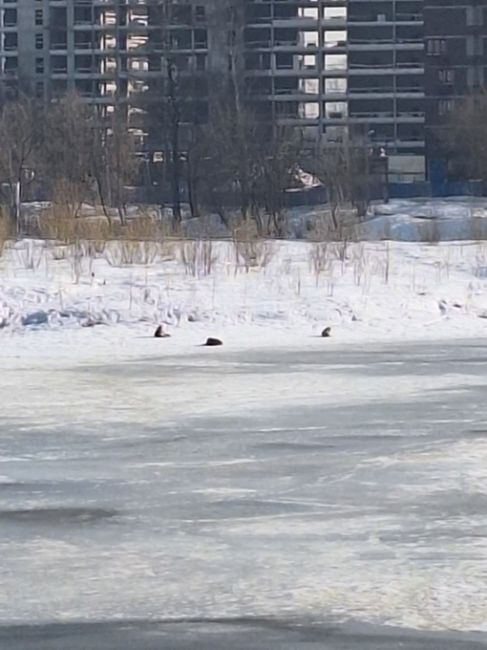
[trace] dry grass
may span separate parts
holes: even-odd
[[[54,204],[48,208],[42,211],[37,221],[37,235],[42,239],[64,244],[70,244],[81,240],[102,241],[106,242],[114,237],[115,233],[114,225],[102,218],[74,217],[59,204]]]
[[[15,255],[20,266],[25,269],[34,271],[38,269],[44,258],[44,247],[36,244],[38,243],[27,240],[23,242],[23,246],[15,251]]]
[[[112,232],[106,251],[105,257],[112,266],[137,264],[142,265],[150,265],[161,259],[174,259],[175,242],[169,239],[167,228],[161,221],[151,216],[143,214],[129,220],[125,225],[117,225]]]
[[[138,217],[130,219],[127,224],[121,227],[119,235],[123,239],[135,241],[151,241],[156,242],[161,241],[167,237],[168,233],[164,231],[164,229],[160,221],[154,219],[148,216],[138,216]]]
[[[235,271],[243,267],[247,273],[252,268],[264,268],[269,264],[275,253],[274,242],[263,239],[259,236],[255,222],[250,220],[246,220],[238,223],[231,234],[235,252]]]
[[[213,241],[209,239],[190,241],[180,240],[180,260],[184,267],[187,274],[196,277],[200,277],[210,275],[217,260],[214,250],[214,246]]]
[[[37,234],[40,238],[51,242],[54,259],[64,259],[72,253],[71,249],[75,248],[77,257],[86,257],[92,259],[103,255],[110,265],[152,264],[160,257],[173,258],[172,243],[166,238],[167,234],[160,221],[151,216],[143,215],[130,219],[124,226],[116,219],[109,220],[100,216],[88,216],[74,217],[70,211],[57,204],[53,204],[40,215],[37,225]]]
[[[107,246],[104,256],[108,263],[112,266],[150,265],[159,259],[161,252],[161,243],[147,240],[138,241],[131,239],[121,239],[110,242]]]
[[[11,220],[7,215],[0,211],[0,257],[2,256],[6,245],[7,241],[12,238],[13,234],[13,228]]]
[[[322,273],[327,270],[331,261],[329,246],[329,242],[325,241],[315,242],[310,246],[309,258],[310,266],[314,273],[317,286],[319,283],[319,279]]]

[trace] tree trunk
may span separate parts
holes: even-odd
[[[106,204],[104,193],[103,184],[101,180],[100,175],[96,173],[95,179],[99,198],[103,213],[110,226],[111,224],[111,218],[108,210]]]
[[[199,218],[200,215],[196,187],[197,183],[190,160],[190,156],[188,155],[187,181],[188,197],[189,205],[190,207],[191,217],[195,218]]]
[[[181,207],[180,184],[180,162],[179,139],[180,115],[177,94],[176,68],[173,62],[168,60],[167,66],[168,72],[169,96],[169,101],[171,112],[171,134],[170,141],[171,145],[172,189],[172,200],[173,218],[176,224],[181,223]]]

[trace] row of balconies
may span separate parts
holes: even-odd
[[[364,70],[369,70],[369,68],[359,69],[345,65],[342,67],[334,67],[319,69],[315,67],[300,68],[278,68],[256,69],[245,69],[246,76],[259,77],[294,77],[303,79],[319,77],[354,76],[363,76]],[[420,65],[406,64],[399,66],[381,66],[380,69],[375,68],[371,71],[371,75],[375,76],[379,73],[393,76],[397,75],[410,74],[410,70],[421,76],[424,72],[424,67]]]
[[[257,20],[248,22],[245,26],[260,28],[264,26],[279,28],[316,29],[318,26],[332,28],[344,28],[348,25],[371,26],[417,26],[423,24],[423,18],[422,14],[397,14],[396,17],[383,15],[369,14],[371,15],[362,15],[325,18],[319,18],[307,16],[297,16],[286,18],[264,18]]]
[[[247,41],[245,44],[246,49],[258,51],[267,51],[290,50],[305,53],[315,53],[321,51],[334,50],[351,51],[349,50],[364,51],[399,49],[420,50],[424,49],[424,40],[402,39],[395,40],[388,38],[387,39],[359,40],[355,39],[347,41],[345,40],[324,42],[320,45],[317,43],[299,43],[295,40],[291,41],[276,39],[272,41],[266,40],[259,40]]]
[[[403,95],[391,93],[384,93],[380,95],[372,95],[369,97],[362,95],[356,95],[352,92],[342,94],[328,93],[318,93],[314,94],[301,92],[297,90],[294,91],[277,89],[263,94],[255,94],[255,97],[265,99],[266,97],[279,102],[292,100],[304,103],[314,103],[322,101],[328,103],[354,101],[364,104],[373,101],[395,101],[399,102],[412,100],[417,101],[421,101],[425,98],[424,93],[416,95]],[[404,110],[393,113],[403,117],[406,116],[416,119],[424,117],[423,111],[419,110]],[[384,115],[389,113],[384,110]]]
[[[252,74],[264,76],[271,74],[298,74],[302,76],[312,76],[316,74],[334,74],[338,71],[346,70],[351,73],[358,74],[375,74],[395,70],[398,74],[402,74],[410,70],[421,71],[425,68],[423,61],[414,60],[404,61],[380,61],[376,63],[355,63],[349,59],[344,58],[342,63],[335,63],[333,67],[326,67],[326,62],[321,69],[315,64],[305,64],[299,68],[295,68],[294,64],[284,65],[280,67],[276,65],[272,66],[268,63],[264,67],[246,68]],[[109,57],[121,53],[129,59],[135,59],[150,55],[155,56],[164,54],[162,47],[159,52],[154,49],[143,46],[131,49],[119,48],[116,44],[108,46],[93,47],[90,43],[75,46],[69,48],[64,44],[50,44],[49,53],[56,55],[92,55]],[[207,49],[196,49],[180,50],[176,53],[182,56],[204,55],[208,53]]]
[[[68,47],[66,43],[52,43],[48,49],[50,53],[57,54],[66,54],[70,53],[79,54],[91,54],[111,56],[115,53],[120,53],[125,55],[134,57],[139,56],[143,53],[162,56],[165,51],[162,47],[157,50],[153,48],[147,48],[143,46],[131,49],[126,49],[117,45],[97,46],[90,43],[82,44],[76,44],[72,47]],[[194,48],[174,51],[173,53],[185,55],[198,54],[204,54],[208,53],[208,48],[195,46]]]
[[[399,115],[391,113],[372,113],[362,113],[358,115],[343,115],[339,117],[328,116],[308,118],[305,117],[295,118],[301,121],[308,121],[316,124],[321,123],[329,125],[365,124],[384,125],[405,125],[410,124],[421,125],[425,123],[425,113],[420,116]],[[423,137],[418,137],[416,141],[421,141]]]

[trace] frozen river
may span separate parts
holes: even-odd
[[[0,648],[8,650],[148,650],[231,649],[430,650],[487,648],[487,344],[480,341],[339,348],[318,339],[303,350],[245,351],[195,349],[189,356],[149,355],[118,360],[60,361],[55,364],[10,364],[0,375]]]

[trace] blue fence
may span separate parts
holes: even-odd
[[[483,196],[483,183],[480,181],[465,181],[434,183],[430,181],[421,183],[391,183],[389,186],[389,194],[391,198],[426,198],[430,197],[435,198],[461,196]]]
[[[393,199],[434,198],[462,196],[484,196],[483,182],[479,181],[449,182],[435,183],[431,181],[423,182],[389,183],[388,189],[389,197]],[[316,187],[285,192],[285,205],[289,208],[293,207],[312,206],[323,204],[327,201],[326,189],[322,187]],[[382,190],[377,192],[371,192],[371,198],[378,200],[382,197]]]

